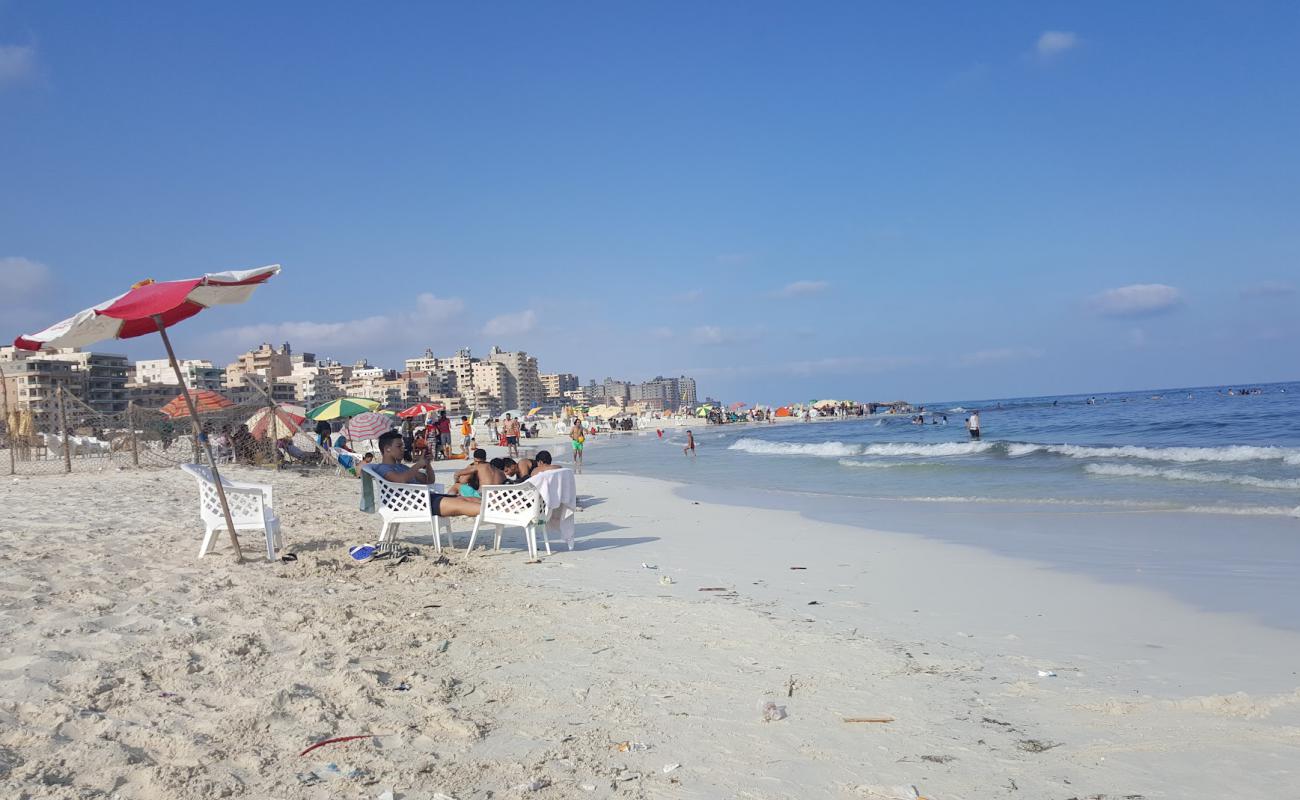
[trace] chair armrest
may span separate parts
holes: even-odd
[[[273,508],[273,487],[268,485],[243,482],[227,481],[225,486],[241,489],[252,489],[261,492],[264,496],[266,505]]]

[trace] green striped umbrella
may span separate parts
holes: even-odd
[[[345,397],[328,402],[313,409],[306,414],[308,418],[314,420],[331,420],[343,417],[350,417],[377,409],[380,404],[376,401],[363,398]]]

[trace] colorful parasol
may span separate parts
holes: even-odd
[[[441,403],[427,403],[421,402],[399,412],[397,416],[404,418],[412,418],[421,417],[439,411],[444,410],[445,406]]]
[[[209,390],[198,390],[191,393],[194,408],[200,413],[207,413],[234,406],[234,402],[219,393]],[[190,406],[185,395],[180,394],[161,408],[160,412],[172,419],[178,419],[190,416]]]
[[[294,436],[305,421],[305,410],[300,406],[281,402],[274,408],[262,408],[248,418],[245,424],[252,436],[258,439],[270,438],[277,440]]]
[[[374,412],[366,412],[353,417],[344,427],[343,431],[349,440],[372,440],[393,429],[392,419],[382,413]]]
[[[314,420],[331,420],[346,417],[350,417],[375,410],[381,406],[379,402],[365,398],[343,397],[326,403],[307,412],[307,418]]]
[[[135,283],[128,292],[91,307],[36,333],[18,336],[13,342],[16,347],[27,350],[54,349],[64,347],[83,347],[103,340],[132,338],[156,332],[160,335],[189,411],[194,434],[206,453],[236,559],[243,561],[219,472],[206,437],[202,436],[197,410],[181,372],[166,328],[195,315],[208,306],[246,302],[256,287],[280,272],[279,264],[253,269],[210,273],[193,279],[159,282],[149,279]]]

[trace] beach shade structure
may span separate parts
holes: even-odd
[[[392,429],[393,423],[391,418],[379,412],[364,412],[353,417],[343,428],[343,432],[349,440],[373,440]]]
[[[212,390],[198,390],[188,394],[194,409],[201,413],[207,413],[235,406],[234,402],[222,395]],[[172,419],[178,419],[190,416],[191,406],[185,394],[180,394],[161,408],[160,412]]]
[[[542,406],[535,406],[527,412],[526,416],[531,417],[535,416],[542,410]]]
[[[261,408],[244,423],[253,437],[260,440],[269,437],[274,440],[292,437],[298,432],[306,419],[304,407],[286,403],[279,403],[273,408]]]
[[[398,412],[397,416],[404,419],[408,419],[422,417],[442,410],[446,407],[440,403],[424,403],[422,402]]]
[[[379,402],[365,398],[343,397],[316,407],[307,412],[307,418],[313,420],[332,420],[344,417],[350,417],[376,410],[381,406]]]
[[[207,437],[203,436],[196,408],[181,371],[166,329],[212,306],[246,302],[257,287],[280,272],[280,265],[212,273],[189,279],[158,282],[148,279],[135,284],[125,293],[80,312],[37,333],[17,336],[14,347],[27,350],[52,350],[64,347],[85,347],[107,339],[124,339],[159,333],[188,408],[195,439],[201,443],[211,469],[230,541],[238,561],[243,561],[223,485]]]
[[[737,402],[729,405],[729,410],[736,411],[747,406],[747,403],[741,402]]]
[[[786,406],[783,406],[776,409],[773,416],[780,417],[788,417],[792,416],[792,412],[790,408]]]
[[[706,417],[714,410],[712,406],[702,406],[697,409],[696,414],[697,417]]]

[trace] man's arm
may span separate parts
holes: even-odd
[[[456,482],[462,482],[475,472],[477,467],[477,463],[471,462],[469,465],[457,471],[454,475]]]

